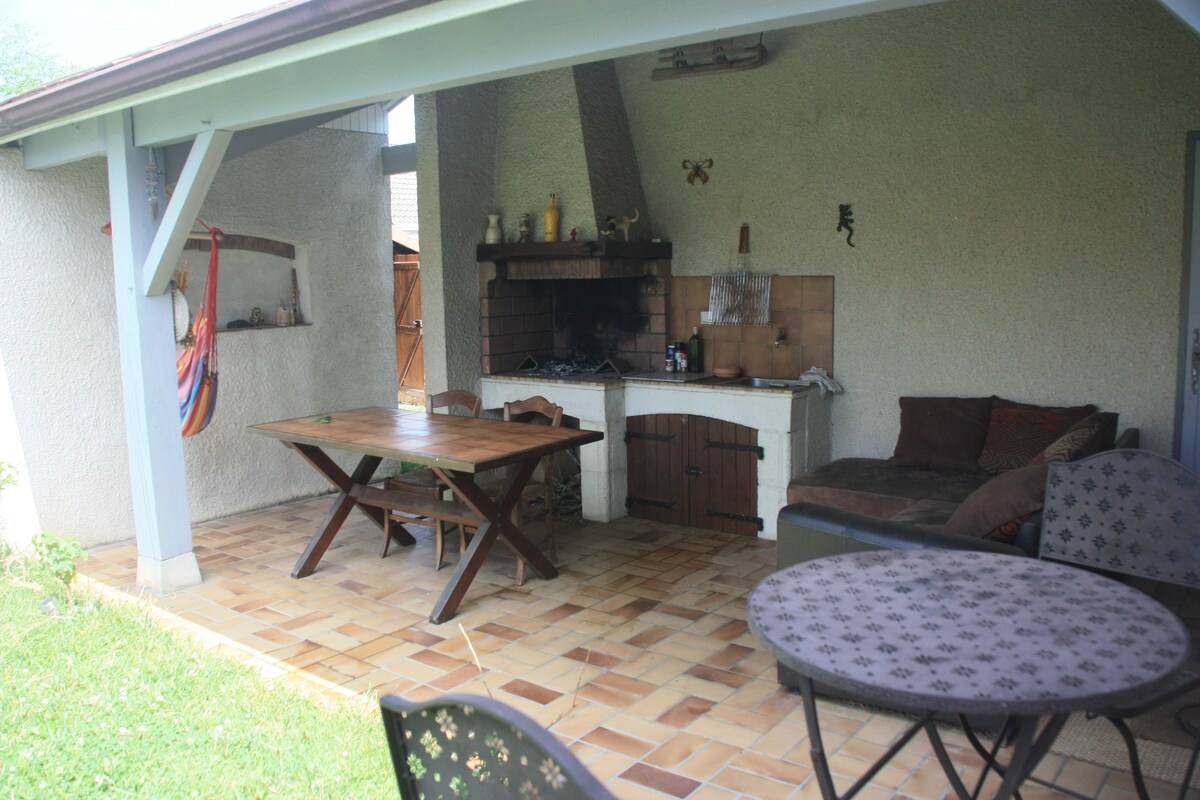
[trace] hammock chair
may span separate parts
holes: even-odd
[[[204,299],[192,322],[189,340],[178,353],[176,368],[178,384],[182,437],[188,438],[204,430],[212,419],[215,409],[218,385],[216,332],[218,252],[221,230],[204,225],[209,234],[211,248],[206,278]]]

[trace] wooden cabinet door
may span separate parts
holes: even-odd
[[[691,525],[727,533],[756,536],[762,528],[761,520],[757,515],[757,467],[761,452],[757,446],[757,429],[708,417],[690,416],[689,420],[690,448],[688,469]]]
[[[660,414],[627,417],[628,491],[626,505],[630,516],[755,537],[763,527],[757,514],[757,463],[761,456],[755,429],[711,418],[692,415]]]
[[[685,440],[684,415],[657,414],[628,417],[626,421],[628,488],[626,506],[631,516],[676,524],[688,524],[689,513],[684,472]]]

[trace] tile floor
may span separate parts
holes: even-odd
[[[818,798],[799,697],[777,686],[773,661],[746,628],[745,597],[775,565],[774,543],[631,519],[606,524],[556,523],[560,577],[549,582],[533,576],[520,588],[513,581],[515,563],[506,548],[496,548],[451,622],[435,626],[427,617],[454,563],[434,572],[431,528],[413,526],[418,543],[379,559],[380,531],[354,512],[312,576],[294,581],[289,571],[330,504],[327,496],[244,514],[195,527],[193,540],[204,578],[203,584],[156,600],[157,606],[217,646],[257,663],[270,673],[317,685],[327,694],[398,693],[417,700],[450,691],[491,695],[526,712],[556,733],[620,798]],[[902,718],[841,703],[822,702],[823,730],[840,791],[903,730]],[[918,737],[858,796],[866,800],[948,798],[951,790],[924,737]],[[1135,797],[1128,774],[1051,754],[1038,773],[1094,799],[1121,800]],[[133,592],[137,550],[131,541],[93,549],[80,574],[113,589]],[[967,778],[978,775],[980,762],[959,734],[949,733],[952,755]],[[1031,784],[1021,795],[1029,800],[1063,795]],[[1154,797],[1175,797],[1176,788],[1151,782]]]

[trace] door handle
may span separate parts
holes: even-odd
[[[701,469],[695,466],[690,466],[684,469],[685,473],[692,477],[698,477],[704,474],[704,470]]]
[[[420,319],[415,319],[412,323],[413,327],[417,328],[418,329],[422,328],[422,320]]]

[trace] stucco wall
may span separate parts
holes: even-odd
[[[220,390],[216,418],[207,430],[185,443],[191,518],[199,521],[328,490],[328,484],[277,442],[246,433],[246,425],[328,409],[395,402],[387,194],[380,161],[381,136],[315,129],[223,165],[199,216],[225,230],[288,241],[305,248],[311,269],[312,325],[287,329],[224,333],[219,336]],[[6,210],[0,232],[0,344],[41,525],[46,531],[79,537],[85,546],[132,537],[133,521],[119,379],[111,246],[99,227],[109,219],[105,164],[100,158],[40,172],[25,172],[17,150],[0,149],[0,207]]]
[[[480,392],[481,357],[479,288],[475,246],[482,241],[487,222],[486,214],[492,212],[493,165],[496,148],[496,85],[488,83],[416,97],[418,188],[420,228],[423,233],[421,254],[422,314],[425,324],[426,390],[431,393],[458,387]]]
[[[655,232],[675,244],[674,273],[693,276],[730,269],[741,221],[751,224],[751,270],[836,276],[835,365],[847,392],[833,401],[834,455],[889,456],[898,430],[898,395],[1001,395],[1024,401],[1064,404],[1092,401],[1142,430],[1142,446],[1169,453],[1172,435],[1181,258],[1185,134],[1200,127],[1200,39],[1154,1],[1048,2],[1037,0],[956,0],[765,35],[770,61],[758,70],[653,82],[656,53],[622,60],[617,66]],[[839,203],[852,203],[857,224],[854,249],[835,231]],[[683,159],[714,158],[708,185],[688,185]]]
[[[34,496],[42,529],[53,534],[77,536],[87,544],[132,537],[134,531],[117,346],[111,241],[99,229],[109,219],[105,162],[94,159],[40,172],[26,173],[18,149],[0,149],[0,208],[4,209],[4,224],[0,226],[0,343],[13,406],[26,459],[24,479]],[[0,461],[9,443],[0,443]]]

